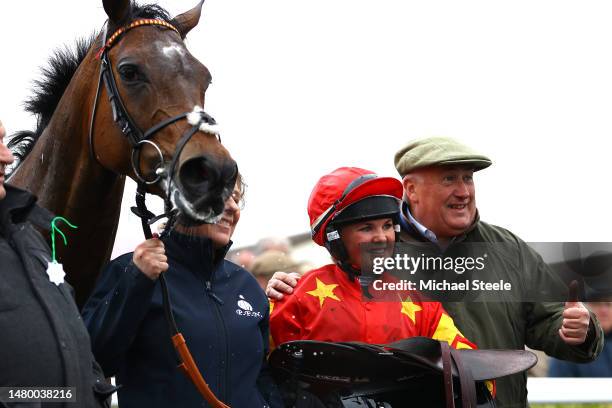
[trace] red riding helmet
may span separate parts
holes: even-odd
[[[399,206],[403,192],[403,187],[399,180],[389,177],[379,177],[372,171],[354,167],[341,167],[320,178],[311,193],[308,203],[308,213],[310,218],[312,239],[319,245],[328,247],[328,242],[339,238],[338,232],[329,227],[372,219],[388,217],[396,219],[399,213]]]

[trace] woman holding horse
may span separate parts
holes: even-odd
[[[138,245],[134,252],[119,257],[107,266],[92,296],[83,308],[83,316],[91,335],[94,353],[107,376],[115,375],[122,387],[119,392],[120,407],[202,407],[202,399],[192,384],[176,367],[176,357],[168,337],[168,328],[164,317],[161,288],[156,282],[162,272],[172,295],[172,304],[175,318],[207,383],[218,398],[233,408],[243,408],[275,406],[268,400],[273,389],[267,375],[265,360],[268,349],[268,300],[252,275],[242,268],[223,259],[231,244],[230,240],[240,216],[240,207],[244,186],[239,178],[231,197],[226,200],[223,214],[217,223],[197,226],[178,225],[163,239],[153,238]]]

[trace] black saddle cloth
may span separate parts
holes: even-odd
[[[284,382],[284,388],[287,393],[288,406],[327,407],[447,407],[449,403],[445,398],[444,367],[441,343],[425,337],[416,337],[385,345],[379,345],[354,342],[343,342],[295,341],[282,344],[272,353],[269,360],[277,378]],[[476,401],[474,407],[494,407],[494,402],[483,381],[524,371],[536,364],[537,358],[533,353],[521,350],[452,350],[461,364],[451,363],[449,373],[452,373],[454,407],[463,407],[461,392],[460,374],[468,378],[475,391]]]

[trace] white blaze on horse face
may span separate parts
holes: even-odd
[[[167,42],[163,44],[159,44],[161,51],[167,59],[173,59],[178,58],[182,60],[186,55],[187,53],[185,48],[182,44],[170,42]]]

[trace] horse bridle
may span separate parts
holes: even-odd
[[[176,115],[160,122],[144,132],[138,127],[125,107],[119,92],[109,57],[108,52],[116,43],[122,34],[134,28],[147,25],[155,25],[165,27],[179,33],[177,29],[166,21],[155,19],[140,19],[115,31],[97,53],[96,57],[101,60],[101,66],[98,84],[89,129],[89,147],[92,158],[97,161],[94,150],[93,127],[100,90],[100,84],[103,82],[107,91],[113,114],[113,119],[132,147],[131,158],[131,165],[138,182],[138,195],[144,195],[146,186],[156,184],[166,172],[162,166],[164,162],[164,156],[158,145],[151,140],[155,134],[170,125],[182,119],[187,119],[192,126],[178,141],[176,149],[169,166],[167,177],[166,196],[164,200],[166,213],[156,218],[151,217],[147,219],[148,225],[164,216],[168,216],[171,208],[170,196],[172,183],[176,165],[184,147],[198,130],[204,130],[215,135],[221,143],[220,135],[216,128],[217,122],[197,105],[193,111]],[[153,179],[147,180],[140,170],[140,157],[141,149],[146,144],[152,146],[156,152],[160,160]],[[139,205],[137,215],[141,218],[153,215]]]
[[[182,151],[191,138],[200,130],[215,134],[219,141],[221,141],[214,119],[200,108],[196,106],[192,112],[186,112],[164,120],[144,132],[139,128],[129,114],[120,96],[108,54],[110,49],[125,32],[140,26],[153,25],[165,27],[180,34],[176,28],[166,21],[155,19],[139,19],[115,31],[100,49],[96,55],[101,61],[100,73],[89,128],[89,147],[92,158],[97,161],[94,150],[93,127],[100,90],[100,84],[104,82],[113,114],[113,119],[127,139],[132,149],[131,156],[131,164],[137,179],[136,206],[131,209],[140,218],[145,238],[149,239],[153,237],[150,225],[159,219],[167,216],[168,220],[161,237],[167,234],[175,220],[176,212],[171,209],[171,185],[177,163]],[[162,129],[184,118],[192,125],[179,139],[168,169],[166,195],[164,199],[165,213],[157,217],[148,210],[145,203],[146,193],[146,186],[157,183],[166,172],[163,167],[164,157],[160,147],[150,139]],[[230,408],[215,397],[203,378],[176,324],[165,278],[163,272],[159,277],[162,293],[164,313],[172,334],[172,342],[178,354],[179,367],[194,384],[200,393],[213,408]],[[159,155],[160,164],[155,170],[155,177],[148,181],[140,171],[140,151],[145,144],[151,145]]]

